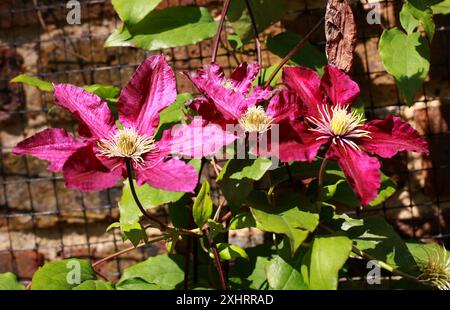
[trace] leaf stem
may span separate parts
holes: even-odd
[[[289,60],[292,57],[305,45],[310,38],[319,28],[323,23],[325,19],[323,16],[298,44],[287,54],[277,66],[276,68],[271,74],[265,84],[265,86],[270,86],[270,84],[273,80],[278,72]]]
[[[225,0],[223,8],[222,7],[221,15],[217,32],[215,37],[213,46],[211,62],[214,63],[216,62],[217,54],[221,36],[225,19],[228,9],[230,2],[230,0]]]
[[[141,212],[146,218],[152,222],[156,223],[161,231],[171,230],[175,230],[181,234],[194,236],[199,237],[198,234],[190,230],[170,227],[165,224],[155,217],[148,213],[142,205],[138,197],[134,186],[133,177],[133,168],[131,160],[127,158],[126,163],[126,167],[129,180],[130,190],[134,199],[136,204]]]
[[[262,70],[262,60],[261,43],[259,39],[259,34],[258,32],[256,20],[251,7],[249,0],[245,0],[246,5],[248,10],[251,21],[253,31],[254,35],[256,48],[257,54],[257,59],[259,67],[259,70]],[[262,78],[261,74],[259,74],[258,79],[258,85],[262,85]]]
[[[159,241],[165,240],[167,237],[165,234],[146,243],[143,242],[138,244],[137,246],[133,246],[114,253],[95,262],[92,265],[93,268],[97,267],[97,266],[117,257],[121,255],[125,254],[134,250]]]
[[[392,274],[396,274],[412,281],[417,282],[423,284],[420,280],[413,276],[405,273],[399,270],[394,268],[386,263],[364,252],[353,245],[352,248],[352,252],[362,258],[369,260],[373,260],[377,261],[380,267],[392,273]]]
[[[324,157],[324,158],[321,164],[318,177],[318,184],[319,196],[321,196],[320,194],[322,190],[324,182],[324,177],[326,169],[326,167],[328,163],[328,158]]]

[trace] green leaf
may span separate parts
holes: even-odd
[[[210,196],[210,186],[208,182],[204,181],[195,201],[192,208],[193,216],[194,221],[199,228],[201,229],[211,216],[213,209],[213,204],[212,200]]]
[[[63,260],[50,262],[39,268],[33,276],[31,290],[70,290],[87,280],[95,280],[95,273],[89,261],[88,260],[74,259],[67,259]]]
[[[243,43],[241,39],[238,35],[233,34],[229,34],[227,37],[228,40],[231,46],[234,50],[239,50],[243,47]]]
[[[230,175],[230,178],[240,180],[244,178],[247,178],[255,181],[260,180],[269,169],[272,165],[272,159],[259,157],[259,158],[252,160],[245,160],[242,170],[235,172]]]
[[[120,89],[117,87],[113,85],[97,84],[93,84],[91,85],[83,86],[84,89],[89,92],[95,94],[105,100],[111,102],[117,102],[117,98],[118,98],[120,93]]]
[[[151,257],[145,261],[132,266],[125,269],[120,280],[117,284],[118,289],[127,283],[125,281],[134,278],[140,278],[148,283],[157,285],[164,290],[171,290],[176,288],[179,284],[183,282],[184,276],[183,267],[184,257],[177,255],[165,255],[167,254]]]
[[[182,93],[177,95],[176,101],[166,108],[160,112],[159,117],[159,124],[155,135],[157,138],[161,137],[164,130],[169,129],[173,125],[182,121],[185,117],[186,108],[185,107],[185,102],[193,98],[192,94],[188,93]]]
[[[331,169],[325,171],[329,178],[333,175],[340,178],[336,182],[329,185],[324,186],[325,194],[325,200],[330,200],[354,207],[356,208],[360,206],[360,203],[353,190],[349,183],[347,182],[343,173],[340,169],[336,170]],[[369,206],[374,206],[378,205],[382,203],[392,196],[395,192],[397,186],[395,182],[383,173],[381,173],[381,183],[379,191],[377,196],[374,200],[369,203]]]
[[[265,266],[266,264],[275,252],[269,244],[263,244],[251,248],[247,248],[246,251],[249,257],[249,260],[240,260],[238,264],[233,265],[229,272],[229,281],[232,289],[245,289],[260,290],[267,287],[267,280],[265,270]]]
[[[88,280],[86,281],[85,281],[79,285],[73,288],[73,290],[114,290],[112,283],[104,281],[96,280]]]
[[[404,4],[402,10],[404,9],[410,12],[411,15],[417,20],[418,20],[423,27],[431,42],[433,38],[435,33],[435,24],[433,18],[433,12],[430,6],[426,4],[423,0],[411,0]]]
[[[342,230],[346,230],[346,235],[355,242],[356,247],[377,259],[386,262],[387,264],[404,272],[409,273],[416,271],[416,264],[413,257],[402,239],[386,221],[381,217],[371,217],[364,220],[357,220],[353,219],[349,222],[348,217],[342,216],[340,218],[346,221],[342,225]]]
[[[120,29],[116,29],[108,38],[105,43],[105,47],[129,46],[151,50],[156,50],[180,46],[190,45],[213,37],[217,31],[218,23],[214,21],[208,10],[204,7],[186,6],[178,6],[157,11],[153,11],[148,14],[139,22],[130,26],[124,26]]]
[[[438,0],[433,2],[435,2],[436,3],[431,5],[431,8],[433,12],[433,14],[450,14],[450,0]]]
[[[130,278],[119,282],[116,286],[116,290],[161,290],[162,288],[155,284],[151,284],[140,278]]]
[[[182,192],[172,192],[154,188],[147,184],[144,184],[138,187],[136,181],[134,181],[136,192],[142,204],[146,208],[154,208],[167,203],[178,201],[185,194]],[[125,180],[121,199],[119,203],[121,222],[128,223],[135,223],[141,218],[142,214],[134,200],[129,185],[129,179]]]
[[[53,91],[53,84],[35,77],[30,76],[25,74],[21,74],[12,79],[11,82],[16,83],[24,83],[24,84],[36,87],[41,90],[50,92]]]
[[[352,241],[348,238],[344,236],[334,236],[330,237],[315,237],[311,251],[309,271],[309,288],[316,290],[336,290],[338,283],[338,273],[348,258],[352,248]]]
[[[309,43],[307,43],[289,60],[294,64],[300,66],[306,66],[318,71],[320,75],[322,73],[322,69],[327,63],[327,59],[324,53],[320,51],[315,47]],[[278,56],[282,58],[286,56],[292,49],[296,45],[300,42],[302,38],[298,35],[294,33],[290,32],[284,32],[273,37],[269,37],[267,41],[267,48],[273,53]]]
[[[120,227],[123,234],[124,240],[130,240],[130,241],[135,247],[142,241],[147,242],[148,240],[148,236],[144,228],[141,223],[137,222],[133,223],[120,223]]]
[[[285,14],[287,7],[286,0],[249,0],[256,23],[259,34],[273,23],[281,19]],[[241,39],[245,43],[249,42],[254,37],[251,19],[245,1],[231,1],[229,7],[227,14],[227,18],[236,33]]]
[[[217,243],[217,249],[219,253],[220,258],[223,260],[231,260],[237,258],[243,258],[247,260],[249,260],[249,258],[245,250],[235,245],[227,243]]]
[[[261,79],[261,84],[264,85],[271,75],[274,72],[278,65],[276,64],[269,67],[265,68],[264,68],[260,71]],[[271,87],[275,87],[278,83],[278,82],[281,77],[282,73],[282,69],[280,69],[277,73],[273,79],[270,84]],[[258,79],[255,79],[252,84],[253,86],[258,85]],[[285,64],[283,67],[286,66]]]
[[[309,232],[313,232],[317,226],[319,221],[319,215],[309,212],[301,211],[297,203],[302,202],[306,202],[306,197],[302,197],[298,194],[285,195],[279,202],[275,202],[276,208],[274,208],[269,204],[265,192],[253,191],[248,198],[247,202],[251,207],[252,213],[257,223],[257,228],[269,232],[284,234],[289,238],[292,254],[294,254],[298,248],[308,236]]]
[[[116,102],[118,97],[120,93],[120,89],[114,85],[98,84],[94,84],[90,85],[80,86],[87,91],[91,93],[95,94],[100,97],[104,100],[112,102]],[[16,83],[22,83],[31,86],[33,86],[43,91],[52,92],[53,90],[53,83],[48,82],[35,77],[24,74],[21,74],[12,79],[11,82]]]
[[[10,272],[5,272],[7,273],[0,273],[0,290],[23,290],[25,289],[24,285],[19,282],[18,281],[16,275]]]
[[[129,181],[127,178],[124,183],[121,200],[119,201],[120,219],[120,226],[124,235],[125,239],[129,239],[135,246],[142,240],[147,242],[147,235],[141,224],[139,222],[142,216],[143,216],[134,199],[129,186]],[[175,202],[182,198],[185,193],[181,192],[172,192],[154,188],[147,184],[138,187],[136,181],[133,181],[135,186],[136,192],[143,206],[147,208],[154,208],[168,203]],[[194,159],[189,162],[194,165],[197,170],[199,170],[199,160]]]
[[[402,26],[407,33],[408,35],[412,34],[415,29],[419,26],[420,22],[416,19],[408,8],[407,4],[403,5],[402,9],[400,13],[400,21]]]
[[[209,218],[207,222],[210,230],[212,240],[213,239],[220,233],[226,232],[227,230],[227,229],[223,227],[222,223],[215,222],[214,220],[210,219]]]
[[[128,25],[133,25],[139,22],[148,14],[155,9],[162,0],[132,0],[134,1],[126,0],[112,0],[112,3],[121,20],[125,22]]]
[[[396,27],[392,29],[383,31],[380,41],[379,48],[382,61],[385,68],[395,79],[400,92],[401,97],[405,100],[407,104],[411,105],[417,91],[421,86],[428,73],[430,66],[429,57],[430,59],[430,52],[428,43],[425,38],[421,36],[419,32],[415,32],[410,35],[407,35]]]
[[[228,205],[234,213],[240,208],[242,204],[253,189],[254,180],[245,177],[241,179],[231,178],[231,174],[232,175],[240,171],[249,165],[249,161],[245,160],[241,160],[231,159],[224,165],[217,179],[221,189],[228,203]]]
[[[369,206],[375,206],[379,205],[385,201],[389,198],[396,192],[397,184],[390,178],[383,173],[381,173],[381,185],[379,191],[378,190],[378,195],[374,200],[369,203]]]
[[[251,213],[247,212],[244,212],[237,215],[231,219],[229,227],[230,230],[234,230],[252,227],[255,227],[256,225],[255,219],[253,217]]]
[[[266,263],[265,270],[266,275],[269,285],[271,289],[280,290],[304,290],[309,289],[299,269],[292,264],[288,263],[281,256],[277,256],[270,261]]]

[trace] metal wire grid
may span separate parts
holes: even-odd
[[[122,86],[146,54],[139,50],[116,48],[101,52],[108,55],[105,62],[98,63],[95,59],[99,43],[105,39],[110,32],[100,33],[96,32],[103,19],[114,20],[110,2],[103,0],[92,0],[80,1],[82,6],[82,26],[70,26],[65,22],[66,10],[66,1],[34,1],[31,6],[29,1],[17,1],[10,1],[8,9],[0,11],[0,19],[10,18],[12,25],[5,30],[9,33],[7,42],[0,42],[1,46],[17,49],[27,40],[20,37],[20,28],[33,26],[33,40],[25,43],[33,43],[38,54],[37,60],[36,76],[51,81],[66,81],[71,83],[88,84],[101,83]],[[118,234],[109,233],[110,239],[99,241],[91,241],[92,233],[87,215],[88,211],[108,212],[111,218],[116,210],[117,188],[100,193],[103,198],[100,204],[87,206],[89,199],[83,193],[75,193],[78,209],[82,215],[85,242],[69,243],[65,241],[65,227],[60,217],[65,211],[60,199],[63,182],[61,176],[45,172],[45,166],[41,166],[41,171],[30,170],[30,158],[23,158],[23,171],[10,171],[6,158],[10,152],[12,146],[2,139],[0,163],[3,196],[0,201],[4,210],[0,215],[0,219],[5,219],[6,231],[1,230],[1,234],[8,234],[9,244],[7,249],[0,249],[0,254],[8,252],[13,263],[12,271],[22,275],[15,264],[16,257],[25,251],[47,251],[56,247],[63,257],[69,253],[71,248],[83,247],[87,249],[85,256],[92,259],[96,256],[92,249],[102,245],[112,246],[116,251],[123,245]],[[365,99],[367,115],[371,117],[388,108],[402,109],[403,105],[397,93],[396,105],[381,106],[375,103],[372,81],[374,76],[387,75],[385,71],[372,71],[369,64],[370,52],[366,44],[368,40],[380,37],[381,29],[368,25],[365,21],[366,14],[361,4],[355,12],[358,23],[359,41],[364,43],[364,64],[359,72],[355,70],[354,78],[368,85],[369,92]],[[376,208],[353,211],[355,216],[364,216],[371,213],[381,213],[389,218],[389,212],[395,209],[436,207],[435,219],[438,229],[438,234],[417,236],[415,226],[410,237],[436,239],[445,242],[450,235],[442,223],[442,206],[450,201],[439,197],[441,193],[437,190],[434,198],[424,204],[417,205],[410,199],[409,205],[388,206],[384,203]],[[194,46],[164,50],[176,71],[188,69],[193,70],[210,60],[210,41],[205,41]],[[34,238],[34,246],[30,248],[18,248],[12,234],[15,229],[11,223],[14,218],[31,217],[31,231]],[[58,232],[59,244],[46,246],[40,243],[36,221],[45,216],[55,216],[58,220],[55,228]],[[54,121],[49,115],[51,96],[41,93],[39,96],[40,108],[21,108],[11,113],[17,115],[22,123],[26,125],[29,118],[38,115],[44,115],[47,125],[51,126]],[[46,182],[51,184],[55,202],[53,210],[40,210],[33,199],[33,183]],[[18,213],[10,208],[9,186],[25,186],[29,208]],[[62,48],[63,56],[61,63],[48,67],[40,65],[44,47],[49,44],[54,46],[53,53],[58,53]],[[87,43],[84,48],[89,50],[88,56],[74,65],[70,53],[73,44]],[[405,164],[406,158],[403,153],[398,160],[403,163],[401,169],[395,169],[394,173],[407,180],[416,173],[421,173],[424,169],[408,169]],[[323,10],[309,9],[306,4],[298,18],[312,25],[311,20],[316,20],[323,14]],[[222,48],[217,60],[230,71],[235,65],[233,55],[228,51]],[[439,19],[435,37],[442,37],[445,50],[450,47],[448,41],[449,25],[439,25]],[[450,169],[447,163],[433,161],[430,169],[437,189],[437,172]],[[48,20],[60,30],[62,35],[46,38],[47,30],[39,25]],[[444,63],[432,63],[431,72],[437,68],[444,71],[447,82],[450,69],[448,53]],[[402,1],[382,1],[381,6],[385,11],[395,7],[397,13]],[[164,1],[167,6],[195,4],[196,1]],[[448,136],[448,131],[432,134],[431,128],[426,138],[431,142],[438,136]],[[221,6],[221,1],[202,1],[213,8],[217,13]],[[264,66],[270,66],[273,61],[268,52],[263,52]],[[119,274],[123,266],[119,257],[114,263],[116,271],[115,275]],[[73,29],[87,26],[84,33],[72,34]],[[428,98],[426,94],[421,102],[425,103],[425,110],[428,111]],[[323,48],[323,38],[317,38],[316,46]],[[255,54],[251,49],[247,49],[250,58]],[[441,98],[441,102],[448,101],[449,97]],[[24,24],[19,24],[25,20],[19,16],[27,16]],[[146,256],[148,252],[142,251],[142,257]],[[423,94],[427,93],[424,85]],[[389,17],[389,12],[383,15]],[[392,23],[387,19],[386,24]],[[75,124],[71,123],[72,130]]]

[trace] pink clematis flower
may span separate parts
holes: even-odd
[[[322,144],[330,143],[325,157],[337,160],[348,180],[362,204],[366,205],[376,197],[381,183],[380,164],[377,158],[369,156],[376,155],[387,158],[391,157],[401,151],[428,152],[428,147],[426,141],[420,137],[417,131],[398,117],[390,115],[383,120],[376,120],[365,123],[365,119],[358,113],[349,109],[360,93],[358,85],[336,67],[330,65],[325,67],[324,74],[320,81],[317,72],[310,69],[301,67],[286,67],[283,71],[283,80],[286,86],[297,94],[302,99],[305,119],[309,127],[297,134],[302,136],[310,135],[316,143],[306,145],[315,155]]]
[[[192,166],[170,155],[173,145],[183,145],[187,153],[198,152],[198,148],[209,148],[211,152],[217,151],[218,142],[207,136],[201,137],[202,143],[194,145],[183,140],[183,135],[174,135],[167,129],[160,141],[155,141],[154,135],[159,123],[159,112],[175,101],[177,95],[174,75],[163,55],[148,57],[139,67],[131,79],[122,90],[118,100],[119,120],[123,128],[117,127],[113,116],[106,103],[97,96],[87,92],[81,88],[66,84],[54,84],[54,94],[58,105],[68,110],[79,120],[79,138],[74,138],[63,129],[47,129],[19,143],[13,150],[16,155],[29,154],[50,161],[48,169],[55,172],[62,170],[67,187],[84,191],[96,191],[114,186],[122,176],[126,176],[125,161],[130,159],[136,172],[136,180],[139,185],[147,183],[154,187],[166,190],[188,192],[194,190],[198,180],[198,174]],[[184,130],[192,131],[197,129],[192,126],[185,126]]]
[[[226,78],[222,69],[216,64],[207,65],[204,69],[199,70],[193,75],[185,73],[197,88],[205,96],[194,99],[191,105],[206,121],[221,125],[225,130],[227,125],[238,125],[243,133],[268,133],[265,137],[266,141],[259,145],[259,148],[254,148],[250,151],[259,156],[278,156],[280,160],[286,162],[296,160],[312,160],[315,156],[309,146],[313,144],[321,145],[308,135],[302,136],[298,134],[308,127],[297,119],[301,114],[301,102],[296,94],[287,90],[275,91],[269,87],[256,86],[251,89],[252,84],[258,73],[260,67],[255,63],[247,64],[242,62],[231,74],[230,79]],[[274,125],[278,126],[279,133],[276,151],[271,148],[273,135],[269,132]],[[269,100],[267,107],[262,106]]]

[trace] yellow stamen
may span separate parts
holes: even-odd
[[[359,149],[358,145],[351,139],[358,138],[364,138],[362,137],[370,138],[370,133],[367,131],[360,128],[366,121],[361,114],[356,111],[349,111],[349,107],[347,106],[342,107],[337,105],[332,108],[328,105],[324,105],[319,108],[320,117],[306,117],[308,121],[316,126],[313,130],[322,134],[318,139],[332,138],[333,143],[339,142],[342,146],[347,145],[354,149]]]
[[[349,113],[349,112],[343,109],[339,109],[333,108],[333,115],[330,123],[330,127],[334,134],[338,136],[344,135],[348,133],[352,130],[359,126],[363,125],[365,120],[360,113],[354,111]]]
[[[267,115],[263,107],[261,106],[252,106],[247,110],[241,118],[239,122],[242,128],[247,132],[264,132],[270,129],[273,118]]]
[[[101,139],[98,145],[100,149],[99,154],[111,158],[116,157],[131,158],[138,166],[144,163],[143,155],[156,150],[156,147],[153,139],[144,135],[139,135],[134,128],[125,128],[119,130],[108,139]]]

